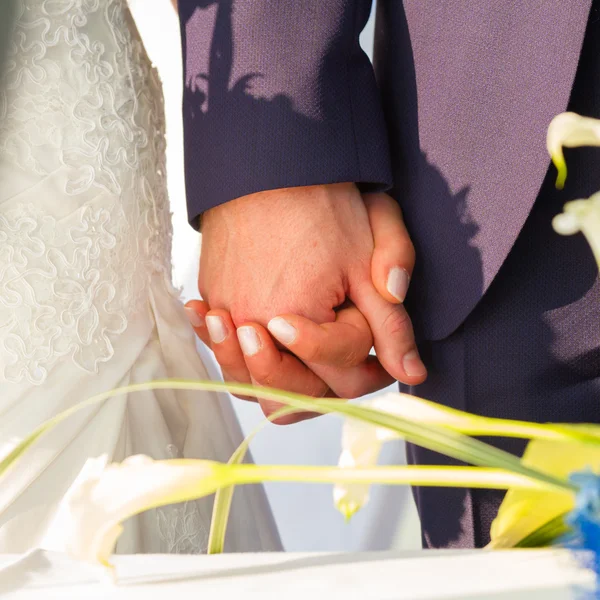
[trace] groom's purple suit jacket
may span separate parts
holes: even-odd
[[[238,197],[266,189],[353,181],[364,190],[391,190],[402,208],[417,251],[417,267],[411,285],[411,314],[421,339],[436,340],[448,336],[464,321],[482,296],[508,254],[533,205],[549,165],[544,136],[551,118],[567,108],[592,0],[472,1],[468,0],[379,0],[374,70],[359,45],[359,35],[368,18],[372,0],[179,0],[185,64],[184,112],[187,194],[191,222],[205,210]]]

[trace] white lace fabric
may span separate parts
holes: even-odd
[[[54,365],[66,358],[88,373],[98,373],[99,365],[113,358],[115,338],[125,331],[131,318],[147,309],[149,278],[160,272],[169,286],[170,277],[171,224],[166,190],[165,143],[162,94],[158,77],[145,53],[125,0],[21,0],[10,46],[7,69],[0,90],[0,250],[0,381],[43,384]]]
[[[171,226],[165,174],[165,140],[162,91],[158,77],[146,54],[125,0],[21,0],[11,42],[8,71],[0,85],[0,457],[41,423],[85,399],[125,385],[160,379],[207,379],[207,373],[195,347],[195,338],[170,279]],[[23,552],[37,546],[63,551],[69,511],[63,499],[88,459],[103,455],[116,462],[134,454],[145,454],[159,461],[177,456],[227,461],[242,438],[228,399],[216,394],[164,389],[121,396],[78,413],[47,433],[20,464],[3,476],[0,488],[0,552]],[[204,552],[207,544],[212,498],[146,511],[127,521],[116,550],[122,553]],[[237,490],[229,536],[230,550],[279,550],[280,546],[261,487]]]

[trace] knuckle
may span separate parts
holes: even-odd
[[[411,326],[410,319],[406,311],[401,307],[391,310],[382,322],[382,329],[389,335],[405,334],[409,331]]]
[[[323,354],[322,349],[320,344],[316,343],[308,343],[302,353],[302,357],[304,361],[318,363],[323,359]]]
[[[256,385],[263,387],[275,387],[274,383],[276,379],[276,374],[268,369],[262,370],[263,369],[258,370],[254,369],[251,373],[253,382]]]
[[[372,265],[375,255],[380,251],[376,248],[371,251],[366,252],[361,256],[357,257],[348,268],[348,279],[347,286],[350,292],[357,287],[371,280],[371,273]]]

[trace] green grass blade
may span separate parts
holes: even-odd
[[[328,408],[332,411],[390,429],[400,434],[405,440],[464,462],[478,466],[504,469],[540,480],[562,489],[575,490],[576,486],[564,479],[551,476],[541,471],[523,465],[518,457],[507,452],[500,450],[481,441],[466,436],[455,431],[436,426],[413,422],[403,418],[369,408],[350,404],[340,404],[336,401],[321,400],[318,405],[324,408]]]
[[[251,465],[241,464],[235,466],[232,475],[237,485],[259,483],[270,481],[285,482],[329,483],[364,483],[402,485],[413,485],[437,487],[469,487],[485,489],[500,489],[553,490],[554,486],[529,477],[500,469],[491,469],[479,467],[412,465],[398,466],[378,466],[345,468],[321,466],[317,467],[293,465]]]
[[[41,425],[0,460],[0,478],[35,443],[49,430],[80,410],[120,395],[155,389],[174,389],[225,392],[276,401],[288,407],[281,412],[307,411],[337,414],[389,429],[408,441],[478,467],[373,467],[361,469],[340,469],[336,467],[261,466],[239,464],[244,458],[250,440],[245,441],[234,454],[230,467],[238,470],[239,477],[226,485],[217,507],[214,533],[211,525],[212,540],[216,549],[221,548],[234,485],[264,481],[278,481],[351,482],[428,485],[446,485],[454,487],[479,487],[576,490],[576,486],[562,478],[558,478],[522,464],[519,458],[476,439],[470,438],[445,423],[432,424],[417,421],[339,400],[311,398],[297,394],[245,385],[208,381],[166,379],[131,385],[105,392],[80,403]],[[462,413],[470,418],[462,428],[473,434],[499,435],[548,439],[569,439],[596,445],[600,442],[600,429],[588,426],[552,424],[546,425],[489,419]],[[519,542],[519,546],[539,545],[555,538],[564,528],[564,522],[556,521],[542,527]]]
[[[566,512],[546,522],[542,525],[529,533],[516,543],[509,541],[509,538],[501,537],[490,542],[485,548],[489,550],[500,550],[518,548],[534,548],[547,547],[555,544],[556,540],[568,533],[572,530],[565,522]]]
[[[562,515],[548,522],[543,526],[531,533],[518,543],[515,547],[520,548],[545,547],[554,544],[556,540],[570,532],[571,528],[566,524],[565,519],[566,515]]]
[[[218,490],[215,495],[209,535],[207,553],[210,554],[218,554],[223,553],[227,527],[235,486],[232,485]],[[242,442],[233,454],[228,462],[229,466],[242,463],[246,456],[251,442],[258,433],[269,423],[283,416],[286,416],[298,412],[298,409],[288,407],[284,407],[271,415],[257,426]]]
[[[331,412],[351,417],[390,429],[408,441],[473,465],[505,469],[548,483],[562,489],[575,490],[575,486],[567,481],[528,467],[523,466],[517,457],[454,431],[438,426],[416,422],[376,410],[347,403],[337,400],[322,400],[280,391],[254,387],[249,385],[172,379],[154,381],[142,384],[136,384],[102,393],[73,407],[37,428],[33,433],[17,445],[11,453],[0,461],[0,475],[38,439],[47,430],[83,408],[122,394],[155,389],[180,389],[204,391],[220,391],[278,401],[285,405],[304,410],[323,413]]]
[[[453,408],[444,406],[422,398],[413,398],[412,400],[425,408],[431,407],[436,412],[447,417],[447,421],[443,422],[444,426],[469,436],[512,437],[526,439],[544,439],[553,441],[566,440],[575,440],[583,443],[600,444],[600,427],[592,425],[578,424],[567,424],[537,423],[522,421],[479,416]]]
[[[547,522],[539,528],[533,531],[521,540],[514,546],[517,548],[534,548],[550,546],[558,539],[572,530],[565,521],[566,514],[562,514]]]
[[[211,391],[259,397],[269,400],[275,400],[284,403],[286,398],[290,394],[281,391],[258,388],[248,384],[237,384],[212,381],[169,379],[164,379],[121,387],[98,394],[73,406],[37,427],[32,433],[22,440],[9,452],[0,459],[0,477],[41,437],[48,431],[81,410],[103,402],[111,398],[126,394],[131,394],[142,391],[165,389],[176,389],[196,391]],[[305,397],[297,395],[300,399]]]

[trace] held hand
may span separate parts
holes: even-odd
[[[405,294],[414,260],[414,253],[396,202],[384,194],[367,195],[363,200],[353,184],[335,185],[266,192],[231,202],[206,213],[203,224],[203,251],[200,286],[204,296],[216,313],[208,315],[208,323],[218,324],[222,332],[232,333],[235,327],[251,321],[261,343],[264,328],[273,316],[280,315],[269,326],[282,345],[302,358],[328,385],[310,389],[317,382],[306,367],[286,352],[278,365],[283,387],[318,395],[334,392],[345,397],[356,396],[388,384],[390,380],[372,359],[365,361],[371,342],[371,329],[379,359],[393,377],[410,384],[420,383],[425,377],[425,370],[416,352],[410,321],[400,303]],[[216,335],[211,344],[228,375],[245,381],[251,374],[232,338]],[[347,299],[353,301],[358,309],[333,310]],[[260,355],[267,346],[266,342],[260,346]],[[197,303],[189,308],[202,311]]]
[[[376,391],[391,384],[394,380],[381,366],[376,357],[368,355],[373,341],[370,329],[364,317],[353,306],[339,311],[335,323],[327,323],[325,332],[319,325],[297,316],[298,334],[293,344],[297,354],[330,365],[326,366],[311,362],[309,367],[297,357],[285,351],[280,351],[272,337],[264,327],[255,323],[248,323],[236,329],[227,310],[210,310],[206,301],[194,300],[186,304],[186,310],[197,334],[213,351],[222,369],[225,381],[233,381],[286,390],[316,397],[355,397]],[[296,422],[317,415],[304,413],[279,420],[279,424]],[[269,415],[281,406],[277,403],[260,401],[265,414]],[[314,373],[317,369],[327,382]],[[349,340],[343,337],[344,332],[348,335]],[[348,340],[352,345],[349,349]]]
[[[299,314],[321,323],[335,320],[335,308],[344,303],[351,284],[368,274],[373,245],[373,241],[365,205],[353,184],[332,185],[284,189],[262,192],[231,201],[205,212],[202,222],[202,247],[199,282],[200,293],[213,309],[222,308],[229,311],[236,326],[250,320],[266,325],[273,316],[283,313]]]

